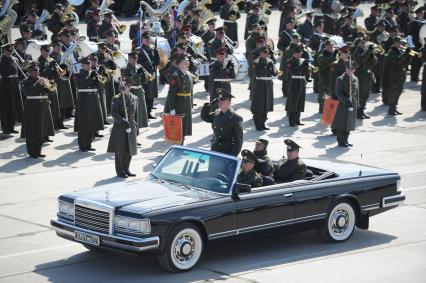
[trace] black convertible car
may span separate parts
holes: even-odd
[[[340,242],[348,239],[356,228],[368,229],[369,217],[396,207],[404,201],[405,197],[400,188],[400,177],[397,173],[357,164],[340,162],[333,160],[303,159],[312,174],[303,180],[250,189],[250,186],[236,183],[241,160],[235,157],[215,152],[178,146],[172,146],[146,180],[111,184],[59,196],[59,210],[56,218],[50,221],[59,236],[81,243],[91,250],[100,248],[128,252],[154,252],[158,254],[160,264],[168,271],[187,271],[194,267],[200,259],[207,241],[261,230],[303,223],[320,230],[326,241]]]

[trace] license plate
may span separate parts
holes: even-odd
[[[87,233],[79,231],[75,231],[75,240],[93,245],[99,246],[100,242],[100,237],[96,235],[94,235]]]

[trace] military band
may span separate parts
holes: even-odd
[[[128,3],[121,7],[124,14],[137,14],[137,24],[130,28],[129,37],[132,41],[131,52],[126,52],[118,38],[125,35],[126,26],[120,23],[107,1],[90,0],[87,9],[71,6],[74,2],[51,5],[54,1],[46,1],[50,10],[28,8],[19,23],[20,38],[13,40],[8,36],[15,20],[5,12],[0,17],[1,46],[0,71],[0,115],[2,132],[9,136],[17,133],[14,126],[22,121],[21,136],[27,140],[27,152],[32,158],[43,157],[41,147],[56,130],[68,130],[63,121],[73,117],[81,152],[94,151],[92,144],[95,137],[104,137],[100,131],[114,120],[108,151],[115,153],[116,174],[120,177],[134,176],[129,170],[130,158],[137,153],[138,139],[144,139],[141,129],[159,125],[152,120],[160,117],[157,112],[181,116],[183,137],[193,135],[193,115],[200,114],[202,120],[212,124],[213,132],[211,150],[238,156],[244,143],[244,130],[239,110],[231,109],[231,99],[236,95],[231,86],[233,81],[239,80],[246,84],[249,91],[243,93],[253,117],[254,129],[261,132],[269,129],[266,124],[268,113],[274,111],[274,80],[280,79],[289,127],[302,126],[308,85],[313,77],[313,94],[318,102],[318,112],[330,111],[324,105],[327,99],[339,100],[334,120],[330,125],[337,138],[338,147],[353,146],[348,141],[349,133],[356,128],[356,119],[369,119],[368,106],[371,94],[380,92],[389,116],[401,115],[398,106],[408,74],[411,82],[416,85],[422,78],[420,105],[421,112],[426,110],[425,74],[420,71],[424,63],[426,34],[424,8],[409,1],[377,1],[364,21],[365,28],[356,23],[360,13],[356,1],[342,1],[341,5],[333,5],[333,1],[312,1],[313,10],[308,10],[293,1],[279,1],[280,23],[276,46],[268,33],[268,16],[271,12],[270,1],[252,1],[224,0],[222,6],[213,11],[217,4],[209,1],[142,1],[138,12]],[[291,157],[282,161],[273,173],[272,166],[266,157],[267,140],[260,139],[254,152],[243,151],[244,164],[239,181],[252,185],[267,184],[272,176],[285,181],[306,174],[306,169],[298,158],[298,145],[291,141],[286,141]],[[201,109],[194,107],[194,84],[199,83],[200,77],[205,83],[201,99],[208,101]],[[238,25],[240,21],[243,1],[247,14],[244,30],[245,50],[243,54],[238,35]],[[159,83],[166,85],[167,96],[163,110],[155,112],[159,91]],[[80,36],[78,15],[85,21],[87,37]],[[49,38],[46,29],[53,33]],[[14,7],[5,7],[4,12]]]

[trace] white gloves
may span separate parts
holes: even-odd
[[[170,114],[174,116],[175,114],[176,116],[176,111],[174,109],[170,111]]]
[[[127,128],[126,131],[126,133],[130,134],[131,132],[131,128]]]

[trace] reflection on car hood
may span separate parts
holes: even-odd
[[[202,201],[209,199],[221,197],[217,194],[194,189],[188,189],[177,184],[146,180],[136,180],[132,182],[110,184],[83,190],[67,195],[75,199],[80,199],[86,201],[92,201],[118,208],[124,208],[128,210],[142,213],[150,211]]]

